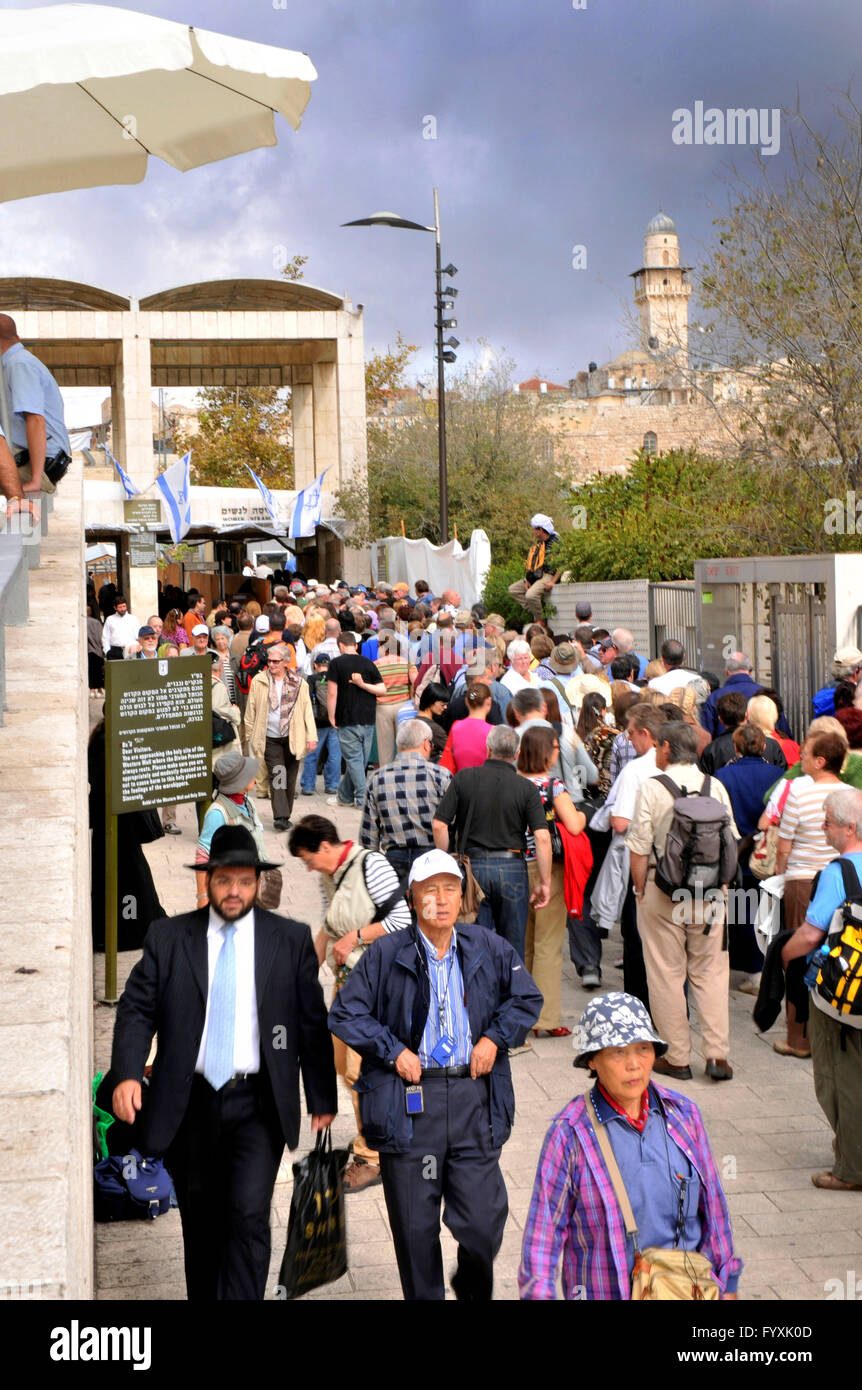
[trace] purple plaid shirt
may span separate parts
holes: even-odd
[[[543,1145],[524,1235],[519,1280],[520,1297],[525,1300],[555,1300],[556,1277],[561,1251],[563,1256],[562,1283],[564,1299],[629,1300],[631,1291],[624,1222],[586,1108],[583,1095],[570,1102],[553,1120]],[[733,1254],[732,1233],[726,1202],[699,1109],[685,1096],[652,1083],[666,1107],[668,1132],[692,1164],[700,1178],[702,1238],[699,1249],[709,1260],[722,1291],[731,1277],[739,1274],[743,1262]]]

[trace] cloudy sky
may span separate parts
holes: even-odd
[[[342,229],[340,223],[385,208],[421,222],[432,222],[432,187],[440,187],[444,258],[459,267],[457,316],[462,360],[484,340],[514,359],[519,379],[535,373],[564,383],[592,359],[602,363],[628,345],[625,314],[632,287],[627,275],[641,264],[644,225],[660,206],[677,220],[685,262],[697,265],[710,241],[712,220],[723,208],[731,161],[751,170],[749,150],[673,142],[673,115],[678,108],[792,108],[798,99],[814,123],[829,127],[838,95],[851,84],[862,103],[862,5],[849,0],[660,0],[552,0],[232,0],[138,0],[136,10],[308,53],[319,74],[299,133],[278,118],[279,145],[182,175],[153,161],[143,185],[47,196],[2,206],[3,273],[68,277],[136,296],[206,277],[271,276],[285,252],[309,255],[306,279],[365,305],[366,349],[386,348],[399,332],[422,347],[417,367],[433,371],[433,239],[423,234],[385,229]],[[787,160],[786,126],[780,152],[767,161],[779,173]],[[572,269],[574,246],[586,247],[586,268]]]

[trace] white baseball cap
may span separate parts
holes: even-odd
[[[530,526],[540,528],[551,534],[556,534],[552,519],[546,514],[537,513],[531,517]]]
[[[268,615],[260,615],[255,621],[255,631],[262,633],[268,633],[270,630],[270,623]]]
[[[461,878],[461,869],[453,856],[436,848],[420,856],[415,860],[410,870],[408,880],[408,886],[412,886],[416,882],[423,882],[438,874],[446,874]]]
[[[209,636],[210,631],[206,624],[196,624],[192,629],[191,635],[194,636],[201,635],[205,635]]]

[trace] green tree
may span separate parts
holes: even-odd
[[[728,212],[716,221],[717,241],[699,275],[701,299],[708,321],[698,327],[710,336],[700,339],[714,366],[738,372],[739,382],[733,403],[716,405],[742,453],[752,460],[803,474],[825,494],[862,485],[862,111],[847,93],[838,106],[838,134],[825,134],[815,129],[799,110],[782,113],[782,133],[790,150],[783,177],[761,156],[755,176],[733,175]],[[819,465],[828,458],[837,462],[829,475]]]
[[[529,517],[537,510],[561,512],[568,488],[554,469],[553,434],[542,412],[512,391],[513,363],[496,358],[486,371],[473,365],[448,378],[446,400],[448,473],[450,522],[465,543],[475,526],[487,530],[496,562],[525,555],[530,538]],[[436,400],[419,400],[411,414],[369,421],[368,488],[350,483],[339,492],[340,512],[355,524],[357,537],[363,541],[401,532],[402,520],[408,535],[439,542],[438,424]],[[394,384],[403,384],[403,368]]]
[[[180,454],[192,449],[191,472],[192,483],[204,485],[248,487],[251,483],[246,464],[270,487],[288,489],[292,487],[294,474],[292,451],[288,443],[290,426],[290,404],[276,387],[205,387],[197,394],[200,407],[197,433],[188,427],[174,427],[175,451]]]
[[[692,451],[674,451],[658,456],[639,453],[627,474],[600,475],[571,490],[570,501],[576,519],[574,528],[563,534],[559,554],[561,567],[571,569],[574,579],[584,581],[648,578],[654,581],[692,578],[696,558],[767,554],[798,554],[827,549],[856,550],[862,548],[862,537],[856,534],[824,535],[824,489],[832,469],[825,465],[812,476],[753,468],[747,459],[707,459]]]

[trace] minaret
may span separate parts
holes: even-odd
[[[641,347],[666,357],[681,368],[687,366],[688,328],[688,301],[693,289],[686,277],[690,267],[680,266],[679,243],[675,225],[671,218],[660,211],[646,226],[643,267],[631,274],[634,281],[634,301],[640,313]]]

